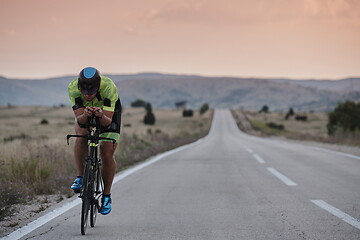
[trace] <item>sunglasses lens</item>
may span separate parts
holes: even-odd
[[[95,87],[88,89],[83,89],[81,90],[83,94],[87,95],[91,95],[95,93],[97,90],[97,88]]]

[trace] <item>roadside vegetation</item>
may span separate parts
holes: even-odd
[[[44,107],[0,107],[0,167],[0,222],[20,210],[18,206],[30,203],[35,197],[53,195],[57,202],[73,195],[70,186],[76,175],[73,158],[73,141],[70,141],[70,147],[66,143],[66,135],[74,132],[73,128],[74,118],[70,107],[60,107],[56,108]],[[206,135],[210,128],[212,117],[212,110],[201,114],[197,110],[192,118],[182,118],[182,110],[152,110],[156,118],[156,123],[152,125],[145,125],[143,121],[146,111],[142,108],[130,108],[123,111],[123,125],[120,144],[115,154],[117,165],[119,171],[156,154],[196,140]],[[38,211],[45,210],[42,205]]]
[[[276,136],[285,137],[291,139],[341,144],[355,146],[360,146],[360,103],[356,103],[348,101],[340,104],[331,112],[296,112],[290,107],[288,112],[271,112],[267,106],[258,111],[232,110],[232,112],[240,129],[250,134],[265,136]]]

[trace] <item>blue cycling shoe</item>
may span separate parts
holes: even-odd
[[[71,187],[72,191],[73,189],[75,193],[80,193],[82,186],[83,181],[83,177],[78,176],[75,180]]]
[[[111,197],[105,196],[103,196],[101,202],[102,202],[102,206],[100,208],[100,212],[102,215],[106,215],[110,213],[112,209],[112,208],[111,202],[112,203]]]

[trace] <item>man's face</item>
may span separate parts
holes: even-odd
[[[96,96],[97,92],[96,92],[92,94],[84,94],[84,96],[86,100],[86,101],[90,101]]]

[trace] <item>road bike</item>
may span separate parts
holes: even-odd
[[[85,235],[88,224],[89,219],[90,218],[90,224],[91,228],[95,226],[97,214],[100,210],[99,200],[102,195],[104,187],[102,178],[101,173],[101,160],[99,156],[99,140],[105,140],[112,141],[115,145],[116,139],[100,137],[100,124],[98,118],[94,116],[89,117],[86,127],[88,130],[88,135],[67,135],[67,144],[69,144],[69,139],[73,137],[78,138],[83,138],[88,140],[89,150],[86,160],[84,168],[83,182],[82,189],[77,193],[80,193],[79,198],[83,199],[82,200],[81,219],[81,234]],[[91,216],[89,217],[89,211]]]

